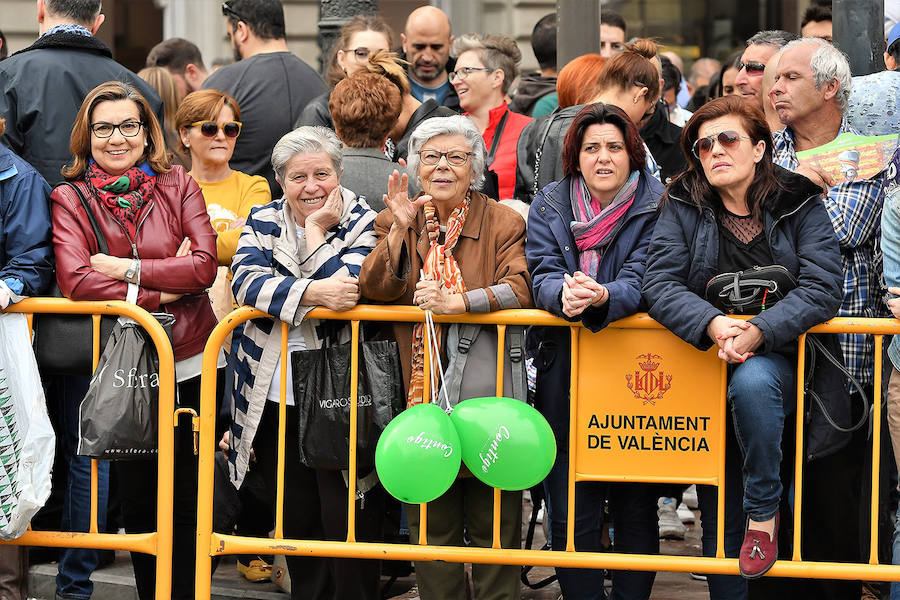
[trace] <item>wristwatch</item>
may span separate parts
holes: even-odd
[[[133,258],[131,262],[125,273],[125,281],[129,282],[134,283],[138,267],[138,260]]]

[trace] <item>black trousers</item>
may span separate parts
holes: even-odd
[[[347,487],[340,471],[310,469],[300,462],[299,452],[297,407],[287,406],[285,453],[284,534],[286,538],[305,539],[345,540],[347,533]],[[380,581],[381,561],[374,560],[287,556],[286,560],[291,578],[291,598],[307,600],[380,600]],[[278,404],[267,401],[253,444],[256,461],[251,467],[261,474],[269,494],[268,500],[274,515],[276,499]],[[365,494],[364,501],[356,501],[356,537],[358,541],[383,541],[384,491],[379,485]]]
[[[194,598],[196,546],[198,458],[193,452],[193,435],[189,418],[185,415],[175,433],[173,562],[172,567],[172,599],[185,600]],[[129,533],[155,532],[157,524],[157,460],[156,458],[113,462],[125,530]],[[155,596],[156,559],[153,555],[131,552],[139,600],[152,600]],[[178,406],[199,409],[200,391],[200,376],[177,384]],[[222,386],[223,371],[219,371],[217,385]]]

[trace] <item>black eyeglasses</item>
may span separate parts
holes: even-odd
[[[430,166],[436,165],[440,162],[441,158],[445,157],[448,164],[452,166],[462,166],[466,165],[473,154],[472,152],[455,151],[443,152],[432,150],[422,150],[418,152],[422,164]]]
[[[766,65],[760,62],[751,61],[746,63],[741,62],[738,66],[739,71],[745,68],[748,73],[763,73],[765,69]]]
[[[223,131],[224,135],[229,138],[236,138],[240,134],[242,127],[242,123],[237,121],[226,122],[221,127],[214,121],[206,120],[208,121],[198,121],[191,124],[191,127],[199,127],[202,135],[206,137],[212,138],[216,136],[220,130]]]
[[[90,124],[90,128],[95,137],[102,139],[111,137],[117,129],[122,136],[129,138],[134,137],[140,132],[143,125],[140,121],[129,120],[118,124],[114,124],[106,122],[98,122]]]
[[[474,67],[464,67],[458,70],[449,72],[448,75],[451,82],[457,78],[462,81],[467,79],[469,75],[470,75],[474,72],[484,71],[485,72],[491,72],[492,69],[484,67],[480,68]]]
[[[716,141],[725,149],[729,150],[733,149],[739,145],[741,139],[751,140],[749,137],[740,135],[738,132],[731,130],[719,132],[716,136],[709,136],[697,139],[692,147],[692,152],[697,159],[702,159],[709,154],[712,150]]]
[[[232,9],[228,1],[222,2],[221,8],[223,16],[232,16],[241,21],[245,20],[241,14]]]
[[[343,49],[343,52],[348,53],[352,52],[357,59],[363,61],[367,60],[371,55],[376,53],[381,50],[372,50],[366,47],[358,47],[353,49]]]

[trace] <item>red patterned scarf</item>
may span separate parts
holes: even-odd
[[[454,209],[448,220],[444,244],[439,244],[440,228],[434,204],[430,201],[423,206],[426,219],[426,230],[430,246],[423,268],[425,278],[440,281],[442,290],[450,294],[461,294],[467,291],[457,262],[452,253],[462,231],[470,204],[470,196],[468,192],[464,201]],[[408,394],[407,407],[423,402],[425,327],[423,323],[416,323],[413,329],[411,377]],[[441,325],[435,325],[435,336],[439,344],[441,339]],[[431,356],[433,362],[437,357]]]
[[[156,175],[147,162],[131,168],[123,174],[118,176],[109,175],[91,158],[86,174],[87,181],[94,189],[103,203],[111,212],[116,219],[126,230],[131,241],[135,240],[138,216],[141,212],[155,186]]]

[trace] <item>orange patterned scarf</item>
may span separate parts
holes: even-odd
[[[464,226],[470,203],[470,196],[468,192],[463,202],[455,208],[449,217],[444,244],[439,244],[440,228],[434,205],[430,200],[424,206],[426,221],[425,226],[430,246],[423,268],[425,278],[440,281],[441,287],[446,293],[453,294],[465,293],[466,289],[458,264],[452,253]],[[408,394],[407,408],[423,402],[425,327],[423,323],[416,323],[413,329],[411,377]],[[441,325],[436,325],[434,331],[439,345],[441,340]],[[437,359],[432,355],[432,361]]]

